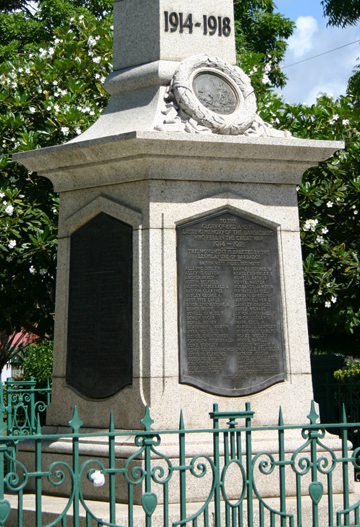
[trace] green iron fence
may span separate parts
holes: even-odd
[[[341,426],[341,440],[329,436],[320,423],[313,403],[308,418],[309,422],[303,426],[284,424],[280,408],[278,426],[259,427],[252,424],[254,413],[247,402],[244,411],[220,413],[216,404],[210,414],[211,429],[186,430],[182,414],[178,430],[152,430],[153,421],[148,407],[142,420],[143,431],[115,431],[112,416],[108,432],[86,433],[81,431],[82,424],[76,409],[70,423],[71,433],[41,435],[39,419],[35,436],[31,438],[16,436],[0,437],[0,525],[23,527],[30,525],[68,527],[114,526],[178,527],[187,525],[193,527],[263,527],[290,527],[360,525],[360,499],[350,493],[350,472],[360,465],[360,449],[349,451],[348,429],[355,425],[346,425],[346,415]],[[49,493],[66,496],[58,499],[62,508],[48,516],[45,497]],[[33,513],[27,512],[28,491],[34,494]],[[3,471],[8,461],[11,469],[8,473]],[[6,431],[4,422],[0,428],[0,434]]]
[[[0,383],[0,408],[3,419],[6,424],[6,434],[11,436],[20,435],[33,435],[36,431],[37,417],[42,414],[44,415],[46,408],[50,404],[51,394],[51,387],[48,379],[46,388],[37,388],[35,379],[32,376],[29,381],[15,381],[10,378],[7,379],[4,384]]]

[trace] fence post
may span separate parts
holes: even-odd
[[[12,397],[13,393],[12,386],[12,381],[11,377],[8,377],[5,383],[6,384],[7,392],[7,404],[6,408],[7,414],[7,431],[8,435],[12,435],[13,429],[13,425],[12,404]]]

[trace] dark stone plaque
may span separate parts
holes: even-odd
[[[180,382],[192,385],[214,394],[229,396],[252,394],[283,380],[285,375],[278,246],[276,229],[245,218],[231,212],[221,211],[177,227],[178,261]]]
[[[92,398],[103,398],[111,396],[132,382],[132,227],[102,212],[71,235],[68,331],[66,381],[83,395]]]
[[[226,115],[232,114],[237,109],[237,97],[235,91],[227,80],[223,77],[214,73],[209,73],[200,73],[194,78],[193,85],[194,92],[201,103],[207,108],[219,114]]]

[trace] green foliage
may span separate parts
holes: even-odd
[[[52,375],[53,353],[53,343],[49,341],[36,341],[38,342],[26,345],[21,355],[21,359],[19,364],[23,371],[23,380],[29,380],[31,376],[32,376],[36,382],[36,388],[45,388],[49,379],[51,384]]]
[[[360,4],[358,0],[322,0],[321,3],[324,9],[324,15],[329,17],[328,25],[344,27],[348,25],[355,25],[358,21],[360,17]]]
[[[79,134],[90,126],[98,117],[108,98],[103,88],[103,82],[112,68],[112,15],[107,15],[100,19],[82,7],[79,12],[72,6],[73,16],[66,23],[66,16],[60,27],[55,29],[51,41],[26,45],[26,53],[18,53],[10,60],[0,60],[0,291],[0,328],[10,333],[16,328],[23,328],[42,337],[52,338],[55,288],[58,200],[49,181],[25,170],[22,166],[11,161],[11,153],[59,144]],[[43,2],[44,8],[55,5],[56,1]]]
[[[360,245],[359,211],[360,205],[360,155],[359,108],[350,94],[340,97],[336,100],[324,94],[318,97],[316,104],[311,106],[282,104],[277,98],[268,108],[265,118],[282,128],[289,129],[296,137],[328,140],[343,139],[346,145],[344,150],[340,150],[328,160],[307,171],[298,190],[302,244],[310,336],[312,348],[324,352],[335,352],[356,356],[360,356],[360,263],[359,259]]]
[[[353,382],[360,385],[360,362],[348,361],[346,369],[340,369],[334,372],[334,379],[343,383]]]
[[[293,32],[295,23],[280,14],[274,12],[276,6],[273,0],[235,0],[234,6],[236,33],[236,44],[240,59],[240,66],[248,73],[257,73],[253,80],[256,88],[262,88],[261,84],[271,84],[275,86],[285,86],[286,78],[280,67],[280,63],[284,57],[287,45],[286,40]]]

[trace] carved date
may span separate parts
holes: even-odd
[[[164,11],[165,25],[165,32],[169,32],[173,33],[178,31],[183,34],[186,29],[190,35],[192,34],[194,28],[203,28],[203,34],[206,35],[213,36],[217,34],[220,37],[228,37],[231,33],[231,23],[230,19],[231,18],[211,15],[203,15],[201,22],[193,22],[193,16],[191,13],[187,15],[181,12],[172,12]]]

